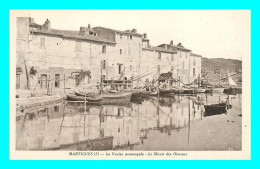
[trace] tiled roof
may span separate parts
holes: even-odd
[[[197,54],[191,53],[190,56],[201,57],[203,56]]]
[[[94,30],[99,28],[108,30],[114,32],[122,34],[128,34],[131,35],[129,34],[139,36],[144,36],[141,34],[137,33],[130,31],[132,30],[126,31],[122,31],[109,28],[102,27],[98,26],[99,27],[95,27],[93,28]]]
[[[178,52],[171,50],[170,50],[160,47],[151,47],[149,48],[141,48],[144,50],[154,51],[167,53],[171,53],[175,54]]]
[[[170,50],[160,47],[151,47],[155,50],[161,52],[169,53],[173,53],[175,54],[178,52],[171,50]]]
[[[81,40],[93,41],[98,42],[109,43],[114,44],[116,43],[102,38],[100,37],[88,35],[85,36],[79,35],[79,31],[62,30],[52,29],[48,30],[42,29],[37,29],[35,30],[31,30],[31,33],[37,33],[50,35],[59,36],[66,38],[76,39]]]
[[[188,51],[192,51],[189,49],[185,48],[182,46],[173,45],[167,44],[162,44],[158,46],[167,45],[168,45],[179,50]]]

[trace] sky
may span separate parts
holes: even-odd
[[[246,58],[251,57],[251,14],[250,10],[20,10],[16,12],[17,16],[31,16],[37,24],[43,24],[47,18],[50,20],[52,28],[56,29],[75,30],[79,30],[80,26],[86,26],[90,23],[91,27],[100,26],[120,30],[127,30],[136,28],[138,33],[147,33],[151,45],[157,46],[163,43],[168,43],[172,40],[176,46],[180,41],[184,47],[191,49],[193,53],[202,55],[203,57],[212,58],[228,58],[241,60],[245,57]]]

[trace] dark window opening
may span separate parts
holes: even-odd
[[[161,53],[158,53],[158,59],[161,60]]]
[[[106,46],[102,46],[102,53],[106,53]]]
[[[193,75],[195,78],[196,75],[196,71],[194,67],[193,69]]]
[[[54,112],[59,112],[59,106],[54,106]]]
[[[122,72],[122,64],[118,64],[118,74],[121,74]]]
[[[130,35],[130,40],[132,40],[132,35]]]
[[[80,82],[80,76],[79,75],[75,75],[75,86],[79,86]]]
[[[106,69],[106,60],[103,60],[102,63],[102,69]]]
[[[58,88],[60,87],[60,74],[55,74],[55,87]]]
[[[120,49],[120,54],[122,54],[122,49]]]

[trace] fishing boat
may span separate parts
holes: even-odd
[[[116,93],[110,94],[112,93],[104,94],[102,96],[101,104],[105,104],[120,103],[125,103],[130,101],[132,94],[133,93],[127,92],[123,93]]]
[[[213,89],[207,89],[206,88],[205,93],[212,93],[213,91]]]
[[[200,88],[199,88],[195,91],[198,93],[205,93],[206,91],[206,89]]]
[[[237,86],[237,85],[233,80],[229,74],[229,70],[228,73],[228,88],[225,88],[223,92],[227,94],[234,95],[243,93],[242,92],[242,88],[238,87]]]
[[[172,89],[160,89],[159,92],[160,96],[169,96],[173,94],[174,94],[174,90]]]
[[[100,103],[101,99],[102,101],[102,96],[98,95],[92,96],[93,97],[87,96],[85,97],[85,96],[69,95],[67,95],[67,100],[72,101],[85,101],[86,98],[87,103],[89,104],[93,103],[91,104],[96,103]]]
[[[204,115],[205,116],[210,116],[215,115],[222,114],[227,112],[227,107],[226,103],[220,103],[218,104],[204,105],[205,110]]]
[[[212,91],[214,93],[223,93],[223,92],[225,88],[220,87],[218,88],[213,88]]]

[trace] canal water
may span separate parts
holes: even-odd
[[[16,149],[19,150],[169,150],[167,151],[176,150],[241,150],[242,138],[242,113],[241,109],[242,101],[242,95],[235,95],[229,96],[229,101],[232,107],[226,114],[221,114],[212,116],[204,117],[203,112],[205,111],[203,104],[214,104],[227,101],[228,94],[202,94],[194,96],[172,96],[169,98],[160,97],[159,99],[155,97],[149,97],[136,101],[136,99],[126,104],[114,105],[88,105],[84,108],[84,104],[76,103],[67,103],[63,101],[54,105],[50,105],[45,107],[38,107],[34,109],[26,110],[20,116],[16,117]]]

